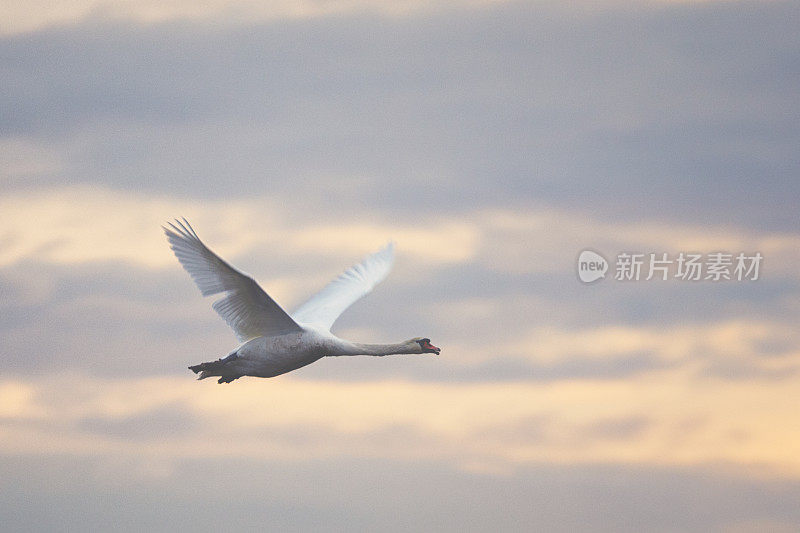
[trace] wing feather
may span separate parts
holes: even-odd
[[[391,269],[394,259],[394,244],[390,242],[381,250],[368,256],[360,263],[348,269],[327,285],[319,292],[303,304],[293,313],[292,318],[297,322],[316,326],[329,330],[338,317],[353,303],[367,294],[380,282],[385,278]]]
[[[169,228],[163,227],[171,248],[181,264],[190,275],[204,296],[222,293],[226,294],[212,305],[214,309],[234,331],[240,343],[255,337],[276,335],[302,330],[292,318],[249,276],[235,269],[205,246],[185,217],[182,222],[176,219],[175,224],[168,223]]]

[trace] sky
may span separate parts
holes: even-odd
[[[796,531],[800,524],[800,273],[800,151],[800,4],[776,1],[551,1],[305,2],[74,0],[66,3],[6,2],[0,8],[0,514],[13,531],[251,531],[589,531],[718,532]],[[197,382],[186,366],[225,356],[237,341],[174,258],[159,226],[185,216],[210,248],[253,277],[290,312],[340,272],[393,239],[397,258],[390,277],[338,319],[333,333],[361,342],[393,342],[424,335],[442,349],[441,355],[328,358],[278,378]],[[679,254],[762,254],[758,279],[685,280],[675,276]],[[583,284],[576,259],[587,248],[607,259],[606,278]],[[616,280],[622,253],[644,255],[641,280]],[[674,260],[667,280],[646,278],[649,253]]]

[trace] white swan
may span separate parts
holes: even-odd
[[[214,303],[213,307],[234,331],[242,344],[222,359],[188,367],[194,372],[200,374],[198,380],[219,375],[218,383],[228,383],[243,376],[274,377],[307,365],[325,356],[366,355],[381,356],[396,354],[440,353],[440,348],[433,346],[428,338],[416,338],[396,344],[366,344],[347,341],[334,336],[330,331],[332,325],[342,312],[386,277],[393,263],[393,247],[392,243],[344,272],[301,306],[290,316],[250,277],[232,267],[203,244],[186,218],[163,228],[171,248],[181,264],[194,280],[204,296],[220,293],[226,294]]]

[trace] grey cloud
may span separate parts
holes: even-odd
[[[92,415],[74,418],[67,416],[58,418],[54,417],[42,419],[34,418],[22,419],[0,415],[0,426],[7,432],[27,431],[58,438],[89,435],[94,438],[130,442],[150,442],[187,436],[198,430],[200,426],[198,418],[193,412],[180,402],[166,403],[134,414]],[[41,405],[45,405],[49,411],[57,410],[58,402],[76,402],[82,393],[86,396],[80,400],[88,401],[94,399],[95,390],[89,375],[76,378],[84,380],[86,386],[80,391],[70,390],[68,399],[64,397],[66,393],[63,389],[46,388],[37,392],[37,402]]]
[[[652,420],[642,416],[633,416],[621,418],[601,420],[590,425],[579,431],[580,436],[578,441],[592,441],[597,439],[608,440],[624,440],[634,438],[640,435],[652,425]]]
[[[552,423],[552,419],[550,416],[540,415],[522,418],[516,422],[485,428],[473,435],[471,438],[478,439],[486,439],[488,434],[492,438],[514,445],[518,445],[529,446],[533,445],[544,444],[548,442],[548,432]]]
[[[710,360],[699,370],[698,374],[703,377],[721,378],[734,381],[743,381],[755,379],[781,380],[790,379],[800,375],[800,361],[784,365],[778,368],[762,365],[750,358],[736,357],[730,357],[721,359]]]
[[[473,262],[440,268],[424,279],[403,280],[391,277],[366,298],[349,309],[335,325],[341,329],[369,326],[383,333],[397,332],[397,319],[411,328],[406,333],[433,336],[423,330],[441,331],[466,336],[503,339],[510,334],[536,327],[580,328],[605,326],[623,323],[634,326],[683,324],[693,324],[742,318],[782,320],[797,313],[791,295],[800,292],[800,286],[793,280],[762,279],[756,282],[698,283],[677,281],[617,282],[610,278],[591,286],[579,282],[574,272],[577,250],[564,250],[564,271],[559,273],[507,273]],[[485,299],[495,304],[493,313],[467,321],[456,320],[442,311],[441,303],[450,303],[457,313],[459,302],[469,298]],[[788,349],[785,345],[775,343],[762,346],[765,352]],[[523,249],[528,244],[521,240],[513,245]]]
[[[188,434],[198,427],[197,417],[189,410],[180,404],[165,404],[135,415],[109,417],[95,416],[82,418],[77,423],[78,429],[103,437],[135,441],[141,439],[167,439],[171,437]]]
[[[41,293],[1,302],[0,330],[5,339],[0,349],[5,373],[20,374],[35,372],[111,375],[144,375],[169,373],[216,349],[215,356],[229,350],[236,340],[212,311],[193,315],[192,308],[183,305],[201,297],[180,271],[160,274],[145,269],[129,268],[119,264],[58,267],[32,263],[13,267],[17,290],[26,291],[26,282],[37,287],[43,278],[52,286]]]
[[[444,349],[441,357],[340,358],[324,360],[296,372],[296,376],[311,379],[363,380],[393,378],[449,382],[581,379],[612,379],[661,370],[680,363],[661,360],[656,349],[599,358],[580,353],[568,354],[554,363],[538,363],[497,351],[484,364],[465,364],[455,345],[492,346],[526,338],[534,328],[553,328],[564,331],[619,325],[654,329],[738,320],[772,321],[783,325],[795,312],[787,295],[796,291],[791,285],[766,283],[716,285],[639,283],[584,286],[571,273],[542,276],[510,275],[488,271],[475,264],[417,277],[392,276],[367,297],[350,307],[333,329],[346,336],[349,329],[360,330],[365,343],[427,336]],[[48,265],[31,261],[0,269],[0,334],[4,340],[0,347],[4,373],[22,375],[69,372],[81,376],[134,376],[185,373],[192,378],[185,366],[227,354],[236,344],[232,333],[210,307],[212,299],[203,299],[179,265],[167,270],[151,270],[124,263],[94,263],[68,266]],[[720,354],[693,353],[692,360],[703,360],[720,372],[723,364],[731,378],[765,366],[758,360],[792,352],[792,340],[764,338],[744,361],[719,360]],[[258,271],[272,275],[301,275],[318,264],[294,267],[295,262],[263,252],[241,262],[242,266],[258,265]],[[459,312],[460,301],[474,297],[489,298],[494,304],[487,315],[470,316]],[[290,310],[300,301],[281,302]]]
[[[141,478],[123,469],[111,480],[102,475],[104,457],[45,457],[4,459],[0,508],[7,528],[17,531],[60,530],[172,531],[190,529],[196,531],[243,531],[256,529],[342,531],[378,529],[392,531],[482,531],[496,529],[507,531],[674,531],[699,532],[731,529],[737,525],[768,524],[788,530],[800,520],[796,503],[800,495],[796,482],[755,478],[718,468],[641,468],[610,464],[573,466],[534,464],[501,476],[456,471],[434,461],[410,462],[346,458],[324,461],[273,462],[223,458],[179,461],[167,477]]]
[[[430,449],[434,447],[436,436],[417,427],[404,424],[391,424],[364,430],[343,430],[311,423],[299,426],[247,428],[244,432],[247,439],[258,438],[263,442],[285,446],[307,447],[311,441],[336,441],[344,449],[356,449],[365,445],[384,450],[393,450],[397,453],[401,454],[411,449]],[[236,438],[236,428],[231,434],[231,438]]]
[[[582,11],[524,1],[472,10],[449,9],[393,19],[364,14],[252,24],[174,22],[154,24],[98,20],[0,39],[0,143],[21,139],[52,158],[47,165],[21,165],[13,176],[0,169],[2,192],[78,183],[183,199],[267,197],[291,206],[298,224],[374,219],[375,213],[397,220],[435,211],[467,218],[476,208],[557,207],[591,220],[684,222],[796,232],[800,133],[798,3],[745,1],[611,6]],[[0,515],[9,530],[123,531],[238,530],[720,531],[753,524],[790,530],[800,521],[798,482],[757,478],[717,464],[680,469],[615,465],[529,465],[498,476],[457,471],[434,460],[402,462],[364,458],[272,462],[227,458],[169,460],[160,466],[153,452],[133,446],[129,456],[0,456]],[[624,378],[661,370],[668,364],[647,351],[599,360],[575,353],[551,364],[536,364],[500,353],[486,364],[466,365],[449,345],[513,339],[533,325],[570,330],[618,324],[656,328],[740,318],[791,324],[797,315],[795,281],[764,279],[754,284],[579,284],[573,271],[574,249],[563,274],[506,274],[480,264],[458,265],[415,277],[392,278],[342,316],[339,329],[368,327],[376,339],[428,335],[445,349],[441,357],[327,359],[298,371],[296,379],[354,380],[391,379],[450,382]],[[179,268],[157,272],[122,263],[55,266],[32,261],[0,269],[0,355],[3,377],[70,373],[78,378],[182,374],[187,364],[217,357],[234,346],[234,337]],[[130,441],[152,432],[179,437],[197,429],[195,419],[178,404],[121,419],[85,418],[76,423],[88,435]],[[718,361],[697,353],[706,374],[733,379],[781,377],[757,361],[791,347],[767,342],[745,360]],[[239,266],[267,273],[317,274],[323,262],[252,251]],[[609,419],[583,428],[586,438],[627,439],[649,430],[647,419]],[[465,297],[500,300],[495,314],[464,321],[439,311],[437,304],[459,304]],[[420,442],[412,427],[394,426],[352,436],[384,445]],[[503,429],[508,440],[529,443],[545,438],[537,418]],[[301,443],[319,436],[310,430],[264,430],[264,442]],[[47,402],[80,391],[48,391]],[[5,429],[27,429],[5,420]]]
[[[652,424],[652,420],[644,416],[630,416],[618,418],[602,419],[587,425],[574,427],[572,435],[565,440],[563,435],[555,435],[551,433],[554,421],[551,415],[540,415],[522,419],[514,423],[488,427],[473,436],[477,439],[493,438],[506,442],[528,446],[539,444],[547,444],[557,446],[584,446],[588,443],[595,443],[599,441],[636,439],[644,433]]]
[[[409,356],[394,358],[361,358],[355,359],[335,358],[325,359],[295,372],[295,376],[312,379],[335,379],[339,381],[358,381],[376,379],[402,378],[425,382],[511,382],[520,381],[545,382],[569,379],[589,379],[596,380],[625,378],[648,372],[666,369],[674,365],[647,354],[638,353],[627,356],[599,359],[576,355],[551,364],[535,363],[519,358],[506,357],[499,353],[493,360],[476,365],[466,365],[458,362],[459,354],[443,352],[443,356]]]
[[[290,199],[311,217],[321,209],[337,212],[368,203],[399,214],[414,209],[452,210],[475,205],[556,205],[610,219],[688,220],[765,228],[795,228],[793,199],[800,193],[796,179],[798,132],[797,61],[800,40],[790,22],[798,15],[796,2],[730,4],[609,7],[588,12],[521,3],[469,10],[452,9],[390,19],[366,14],[246,25],[209,25],[178,22],[150,25],[92,22],[3,39],[0,46],[6,91],[0,101],[3,133],[30,138],[53,147],[67,159],[62,172],[33,176],[42,182],[82,182],[200,197],[269,194]],[[25,187],[25,182],[11,180],[5,187]]]

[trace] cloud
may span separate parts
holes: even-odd
[[[0,418],[5,420],[14,419],[34,419],[43,414],[43,412],[38,410],[33,404],[34,388],[27,384],[22,382],[7,381],[0,388]]]
[[[142,439],[167,438],[191,432],[197,422],[193,414],[178,403],[174,405],[166,404],[147,410],[133,414],[121,416],[117,413],[102,413],[81,418],[77,422],[77,429],[86,431],[101,438],[109,437],[134,441]]]
[[[88,527],[124,531],[189,529],[199,531],[270,529],[342,531],[380,527],[387,531],[434,530],[447,532],[500,528],[505,531],[543,530],[568,532],[591,526],[593,530],[621,532],[679,528],[683,531],[759,531],[758,526],[788,532],[798,519],[796,483],[732,476],[723,470],[657,469],[611,465],[584,465],[574,467],[541,463],[504,477],[454,470],[435,462],[413,463],[366,458],[334,462],[311,461],[292,463],[226,458],[215,460],[186,458],[166,478],[135,476],[136,463],[119,461],[112,467],[112,458],[21,458],[4,470],[3,487],[13,489],[0,491],[0,509],[9,527],[81,531]],[[170,514],[156,515],[151,510],[169,508]],[[113,508],[113,516],[103,512]]]
[[[8,57],[7,88],[0,102],[4,137],[22,140],[59,164],[28,167],[42,183],[74,182],[184,197],[236,199],[265,194],[295,203],[310,218],[325,210],[343,213],[371,204],[398,217],[431,212],[457,212],[467,206],[548,205],[605,220],[707,223],[773,230],[793,230],[791,198],[798,196],[791,169],[796,168],[797,104],[792,60],[799,45],[789,25],[797,7],[790,3],[711,3],[699,7],[680,4],[614,5],[606,10],[578,11],[537,4],[502,3],[473,9],[416,12],[405,18],[364,13],[317,19],[239,24],[91,22],[7,38],[0,44]],[[763,39],[730,39],[729,35],[762,35]],[[4,188],[20,188],[19,181],[4,179]]]
[[[749,321],[731,321],[727,322],[689,325],[648,327],[604,327],[580,330],[557,330],[546,328],[538,328],[533,330],[515,346],[509,347],[506,351],[513,354],[528,354],[536,360],[549,362],[561,360],[567,355],[577,353],[598,358],[632,353],[651,352],[666,360],[680,360],[716,357],[726,358],[739,356],[770,357],[793,356],[800,341],[791,326],[773,323]]]
[[[770,276],[798,276],[794,265],[800,262],[800,235],[782,232],[760,232],[708,226],[614,223],[583,217],[577,218],[569,211],[549,209],[478,209],[446,214],[423,214],[412,220],[396,220],[368,206],[356,216],[332,215],[304,222],[294,210],[266,196],[247,200],[179,200],[168,196],[135,194],[95,187],[67,186],[12,193],[2,197],[0,207],[6,215],[1,236],[4,245],[0,255],[0,266],[30,260],[69,264],[93,262],[123,261],[160,269],[175,263],[157,228],[174,216],[188,216],[204,238],[223,258],[268,248],[280,251],[287,261],[297,256],[330,255],[353,262],[360,256],[378,248],[390,238],[396,240],[402,255],[413,256],[415,262],[440,267],[453,263],[477,262],[486,269],[516,273],[567,272],[573,270],[577,252],[589,245],[606,251],[663,251],[676,255],[678,251],[710,253],[714,251],[762,253]]]
[[[126,4],[88,1],[59,6],[5,4],[0,51],[4,88],[0,100],[0,208],[0,354],[4,363],[0,391],[0,512],[11,529],[320,529],[549,530],[727,530],[790,527],[798,522],[793,398],[800,378],[796,330],[798,242],[795,211],[798,131],[796,4],[785,2],[616,2],[576,9],[548,3],[400,3],[398,10],[367,2],[296,4]],[[399,260],[391,277],[341,318],[336,332],[367,342],[427,335],[444,348],[440,357],[330,359],[273,380],[244,379],[227,387],[193,381],[186,365],[226,354],[234,339],[166,249],[158,224],[185,214],[212,248],[256,278],[290,309],[360,257],[394,238]],[[587,246],[602,252],[759,251],[765,256],[763,278],[753,283],[578,283],[574,272],[577,253]]]
[[[24,259],[67,264],[93,262],[126,261],[149,267],[164,267],[175,263],[158,227],[168,222],[171,214],[188,216],[203,235],[215,236],[224,235],[226,241],[215,247],[224,256],[239,254],[257,244],[279,248],[283,254],[330,254],[356,261],[360,254],[370,252],[392,238],[405,247],[403,252],[416,256],[417,260],[439,262],[463,262],[474,254],[478,235],[475,226],[452,219],[424,226],[418,223],[392,224],[384,222],[384,227],[361,223],[293,226],[295,219],[287,209],[266,198],[251,201],[229,202],[180,201],[165,197],[153,197],[78,186],[24,192],[4,197],[0,206],[7,215],[3,236],[5,244],[0,260],[0,264],[12,264]]]
[[[361,382],[309,381],[287,378],[267,381],[247,379],[227,387],[176,378],[113,379],[81,379],[80,375],[3,382],[4,395],[27,395],[25,409],[17,409],[13,418],[3,423],[1,435],[3,455],[99,454],[140,455],[142,448],[166,460],[178,461],[183,457],[248,457],[261,460],[330,460],[337,457],[383,457],[390,460],[438,460],[457,468],[480,464],[513,470],[541,461],[563,464],[617,463],[673,466],[729,464],[746,471],[753,468],[770,477],[800,476],[800,465],[789,447],[774,447],[774,442],[792,441],[792,406],[781,400],[797,386],[793,380],[772,382],[765,388],[758,380],[738,381],[707,380],[705,387],[693,387],[682,369],[653,376],[645,374],[610,380],[569,380],[551,383],[417,383],[405,381]],[[768,414],[758,406],[773,405]]]
[[[59,26],[87,20],[131,20],[141,23],[162,23],[166,21],[189,20],[208,22],[222,20],[241,24],[245,22],[312,18],[351,15],[361,13],[377,13],[383,16],[400,16],[432,10],[429,4],[415,0],[406,0],[389,4],[372,0],[350,0],[346,2],[322,1],[302,1],[289,4],[277,1],[263,2],[208,0],[201,2],[189,2],[182,0],[174,0],[163,2],[138,2],[134,4],[120,0],[77,0],[55,9],[45,3],[34,2],[24,9],[22,5],[11,2],[5,6],[4,23],[0,28],[0,33],[13,34],[35,31],[52,26]],[[459,6],[463,8],[473,8],[496,2],[470,0],[466,1],[455,0],[446,3],[438,8]]]
[[[60,159],[61,155],[55,150],[31,139],[9,136],[0,139],[0,156],[6,163],[0,177],[8,187],[8,182],[24,183],[26,179],[34,178],[39,176],[56,174],[63,169],[63,163]]]
[[[119,0],[78,0],[60,6],[56,9],[46,3],[34,2],[26,4],[11,2],[4,6],[4,23],[0,28],[2,34],[18,34],[82,21],[105,20],[130,20],[150,24],[176,20],[211,21],[223,20],[230,23],[327,17],[337,17],[367,13],[391,17],[417,15],[431,11],[452,10],[468,10],[506,3],[502,0],[454,0],[438,3],[435,10],[430,4],[416,0],[406,0],[389,4],[373,0],[350,0],[346,2],[322,1],[302,1],[289,4],[274,1],[254,3],[244,0],[207,0],[203,2],[188,2],[184,0],[173,0],[166,2],[138,2],[133,4]],[[720,0],[658,0],[650,3],[712,3]],[[631,2],[620,1],[608,3],[612,6],[624,6]],[[597,8],[589,2],[585,2],[587,8]]]
[[[790,377],[798,372],[798,341],[790,318],[795,310],[783,300],[786,292],[761,292],[756,301],[743,300],[737,287],[715,301],[700,293],[685,298],[677,288],[654,292],[646,287],[611,288],[599,294],[578,283],[571,271],[560,274],[569,289],[491,271],[470,262],[466,271],[448,262],[424,266],[408,259],[400,262],[394,275],[344,314],[334,330],[341,336],[375,343],[427,335],[445,350],[437,360],[419,357],[321,361],[299,372],[308,379],[334,378],[347,382],[393,377],[431,382],[522,381],[542,382],[575,379],[611,379],[681,367],[740,379],[749,373]],[[137,376],[187,373],[185,366],[224,355],[235,345],[233,336],[171,256],[156,229],[153,244],[161,249],[169,263],[155,268],[112,262],[69,265],[26,261],[3,268],[1,332],[6,340],[1,351],[8,370],[22,375],[37,375],[71,371],[93,376]],[[271,275],[255,276],[290,311],[353,259],[314,264],[316,253],[293,255],[273,263],[270,248],[234,265],[257,265]],[[625,305],[640,306],[643,297],[671,303],[648,317]],[[473,295],[486,285],[500,287],[479,297]],[[474,283],[463,273],[475,268]],[[687,295],[696,289],[686,286]],[[721,300],[729,303],[719,310]]]
[[[351,215],[322,215],[311,223],[301,221],[295,211],[268,198],[204,202],[78,186],[15,193],[0,200],[6,218],[0,237],[6,244],[0,251],[4,353],[7,366],[18,373],[72,371],[108,376],[182,373],[186,365],[216,358],[231,350],[232,336],[177,264],[158,228],[170,214],[186,214],[209,245],[236,266],[249,272],[290,311],[342,270],[393,237],[398,243],[398,263],[390,279],[345,313],[335,329],[341,336],[375,342],[426,335],[445,348],[441,363],[397,361],[320,363],[300,372],[312,380],[329,375],[347,381],[392,377],[425,381],[453,382],[588,379],[611,379],[679,367],[694,369],[697,373],[740,379],[751,374],[787,379],[798,373],[798,344],[790,318],[797,313],[789,298],[796,281],[796,235],[685,226],[634,225],[573,218],[568,212],[551,209],[478,209],[458,215],[433,214],[412,220],[396,220],[374,209]],[[726,244],[733,250],[764,250],[765,277],[757,282],[696,285],[678,282],[623,284],[612,280],[597,288],[580,285],[574,274],[576,252],[587,242],[599,242],[603,249],[643,250]]]

